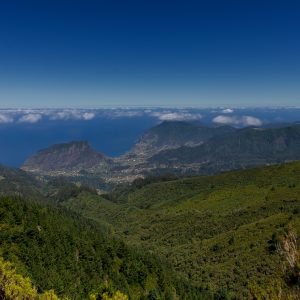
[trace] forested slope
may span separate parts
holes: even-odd
[[[226,173],[208,177],[197,177],[150,184],[137,188],[122,190],[101,197],[84,193],[63,203],[67,207],[107,226],[131,245],[138,245],[151,250],[160,256],[168,258],[177,271],[192,283],[200,285],[214,291],[215,297],[221,296],[233,299],[277,299],[281,293],[286,298],[296,299],[299,289],[299,274],[295,276],[296,264],[290,265],[283,245],[292,236],[300,232],[300,162]],[[297,246],[294,242],[294,257],[298,257]]]
[[[300,161],[280,165],[223,173],[213,176],[203,176],[180,179],[170,176],[135,181],[131,186],[119,187],[110,193],[99,195],[93,189],[68,183],[60,180],[44,183],[21,171],[2,168],[0,207],[0,257],[14,265],[20,276],[29,277],[39,296],[52,289],[59,298],[85,299],[106,293],[112,296],[117,293],[132,299],[297,299],[299,292],[299,243],[297,237],[300,231]]]
[[[81,217],[77,214],[71,213],[39,201],[34,201],[19,197],[0,197],[0,256],[14,264],[18,272],[24,276],[28,276],[39,293],[53,289],[58,296],[62,297],[67,296],[73,299],[87,299],[88,295],[99,290],[106,283],[114,290],[120,290],[131,299],[146,299],[152,295],[159,299],[176,299],[177,295],[181,299],[194,299],[195,295],[202,295],[201,290],[195,288],[187,282],[178,278],[169,266],[157,256],[126,246],[122,241],[104,234],[100,226]]]

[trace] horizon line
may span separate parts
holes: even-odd
[[[282,105],[263,105],[259,106],[255,105],[246,105],[238,106],[232,105],[224,106],[226,105],[214,106],[206,106],[196,105],[180,106],[176,105],[172,106],[168,105],[159,105],[161,106],[153,105],[154,106],[149,105],[143,106],[145,105],[103,105],[99,106],[81,106],[67,107],[69,106],[63,107],[37,107],[39,106],[33,107],[0,107],[0,110],[15,110],[13,111],[21,110],[19,111],[26,110],[92,110],[111,109],[109,110],[118,109],[125,109],[123,110],[132,109],[179,109],[177,110],[186,109],[300,109],[300,104],[299,106],[295,105],[288,105],[290,106]]]

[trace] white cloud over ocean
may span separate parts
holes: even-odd
[[[49,117],[50,120],[92,120],[96,116],[94,112],[87,111],[83,110],[71,110],[65,109],[67,110],[57,110],[51,111],[53,110],[45,111],[44,114]]]
[[[176,110],[168,109],[109,109],[104,111],[101,115],[105,117],[112,118],[131,118],[147,116],[148,117],[153,117],[161,121],[181,121],[198,120],[202,118],[202,115],[197,111],[193,112],[193,111],[180,110],[180,109]]]
[[[140,109],[137,110],[137,109],[132,110],[128,109],[109,109],[111,110],[107,110],[104,112],[104,116],[111,118],[129,118],[140,117],[144,115],[144,111]]]
[[[222,113],[226,114],[230,114],[234,112],[234,110],[230,108],[225,108],[227,109],[223,109],[222,112]]]
[[[36,123],[44,119],[47,119],[52,121],[61,120],[82,120],[87,121],[91,120],[95,118],[97,114],[97,110],[70,109],[18,109],[14,110],[10,109],[8,110],[0,110],[0,124],[11,123],[32,123],[30,124]]]
[[[19,123],[36,123],[42,119],[42,115],[41,114],[33,113],[28,113],[30,114],[26,114],[20,117],[18,120]]]
[[[220,115],[214,118],[213,117],[213,122],[218,124],[229,125],[233,125],[252,126],[260,126],[264,123],[261,120],[255,117],[251,116],[236,116]]]
[[[85,112],[84,114],[83,112],[82,119],[85,120],[91,120],[95,118],[95,113],[91,112]]]
[[[150,115],[157,118],[162,121],[181,121],[196,120],[200,120],[202,117],[202,115],[198,113],[182,112],[178,111],[174,112],[168,112],[162,111],[160,112],[151,112]]]
[[[159,121],[192,121],[203,120],[208,123],[210,119],[213,123],[220,124],[238,126],[260,126],[264,123],[259,118],[249,115],[242,116],[234,114],[235,110],[231,108],[222,108],[213,113],[209,110],[190,109],[162,108],[120,108],[98,109],[74,109],[68,108],[66,109],[20,109],[0,110],[0,124],[19,123],[28,123],[33,124],[42,121],[66,121],[70,120],[79,121],[89,121],[100,118],[109,118],[113,119],[122,118],[133,118],[142,117],[153,118]],[[215,114],[219,111],[219,115]]]
[[[0,113],[0,124],[3,124],[10,123],[14,122],[14,118],[10,115],[8,114]]]

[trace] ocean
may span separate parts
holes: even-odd
[[[37,151],[54,144],[78,140],[87,140],[98,151],[108,156],[115,157],[120,155],[129,150],[145,130],[165,120],[191,120],[201,122],[206,125],[213,125],[256,126],[262,126],[274,123],[294,122],[300,120],[300,109],[294,108],[270,108],[250,109],[240,108],[236,109],[222,108],[216,108],[196,109],[192,108],[180,109],[171,108],[141,109],[132,109],[99,110],[49,110],[0,110],[0,163],[8,166],[19,167],[26,159]]]

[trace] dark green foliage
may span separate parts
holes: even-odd
[[[97,190],[89,186],[85,185],[77,185],[71,182],[67,179],[63,177],[58,177],[49,181],[47,185],[48,187],[48,196],[52,199],[57,202],[61,202],[65,201],[70,198],[75,197],[77,197],[80,193],[85,192],[92,194],[97,195]]]
[[[131,185],[133,189],[137,188],[138,189],[150,184],[154,183],[170,181],[178,179],[178,177],[170,173],[168,173],[158,176],[150,176],[143,178],[139,178],[133,181]]]
[[[271,238],[268,242],[268,249],[270,252],[271,253],[276,253],[276,250],[277,252],[281,241],[281,236],[282,236],[284,232],[284,228],[280,228],[280,229],[273,233]]]
[[[53,291],[48,291],[43,294],[38,294],[36,288],[32,286],[31,282],[29,278],[24,277],[17,273],[14,267],[10,262],[4,261],[2,257],[0,257],[0,299],[11,300],[21,299],[36,300],[59,300]]]
[[[1,197],[0,202],[0,255],[15,264],[19,272],[29,276],[40,291],[52,289],[59,295],[68,295],[75,299],[83,299],[91,291],[97,291],[106,280],[112,285],[112,290],[119,290],[133,299],[176,299],[175,294],[180,299],[277,299],[280,293],[285,300],[299,292],[299,261],[290,267],[287,258],[289,254],[284,245],[287,240],[297,254],[295,235],[300,232],[300,184],[300,161],[275,166],[230,172],[208,177],[202,176],[170,180],[150,178],[130,186],[119,187],[113,193],[100,196],[92,189],[62,182],[52,183],[44,187],[35,186],[31,191],[48,191],[49,198],[42,197],[42,201],[25,200],[19,197]]]
[[[178,272],[192,283],[196,283],[213,290],[216,299],[245,299],[258,297],[275,300],[281,291],[288,294],[289,286],[283,264],[284,260],[277,250],[276,246],[289,223],[300,233],[300,219],[298,215],[300,208],[300,186],[290,187],[291,183],[300,182],[300,162],[224,173],[213,176],[193,177],[171,181],[152,183],[138,188],[128,187],[113,194],[114,202],[101,197],[82,194],[62,204],[102,224],[104,223],[131,245],[142,247],[168,259]]]
[[[81,170],[78,175],[74,176],[69,175],[67,176],[43,176],[43,177],[48,183],[48,185],[56,187],[61,187],[66,184],[72,183],[77,185],[78,186],[91,187],[89,188],[96,189],[111,189],[111,184],[110,184],[106,182],[98,176],[90,175],[87,171]]]
[[[103,283],[103,279],[109,279],[114,287],[122,291],[131,297],[138,291],[142,295],[148,295],[148,281],[152,278],[154,288],[158,290],[164,300],[165,292],[170,288],[176,289],[178,294],[185,294],[188,288],[187,282],[182,286],[177,284],[179,281],[170,269],[163,261],[157,259],[151,254],[128,248],[124,243],[101,233],[99,226],[90,222],[76,214],[65,211],[37,201],[26,200],[18,197],[1,197],[0,202],[0,255],[14,263],[19,271],[31,278],[34,285],[41,291],[54,289],[57,294],[69,296],[73,299],[84,299],[90,291],[94,290]]]
[[[130,184],[124,184],[116,186],[113,190],[108,193],[102,194],[101,196],[105,199],[110,200],[110,201],[119,203],[128,201],[127,200],[127,196],[128,194],[138,190],[148,185],[155,183],[166,182],[176,180],[179,178],[177,176],[171,173],[165,173],[165,174],[157,176],[147,176],[144,178],[139,178],[135,180]]]
[[[41,192],[40,192],[43,187],[43,183],[35,178],[35,177],[21,170],[8,167],[0,165],[0,195],[8,195],[6,194],[15,195],[24,195],[29,196],[33,198],[41,198]]]

